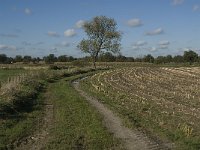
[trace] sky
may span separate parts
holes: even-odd
[[[85,21],[89,21],[96,16],[106,16],[110,18],[114,18],[117,23],[117,29],[122,33],[121,46],[121,53],[126,56],[133,57],[141,57],[148,54],[155,56],[162,55],[181,55],[185,51],[190,49],[200,54],[200,0],[0,0],[0,54],[5,54],[12,57],[19,55],[30,55],[34,57],[42,57],[49,54],[62,55],[67,55],[77,57],[82,57],[86,55],[77,48],[78,43],[84,38],[87,38],[82,27]]]

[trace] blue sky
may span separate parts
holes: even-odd
[[[200,54],[200,0],[0,0],[0,52],[9,55],[7,56],[24,55],[30,55],[36,57],[42,57],[51,53],[57,55],[69,55],[77,57],[86,56],[76,48],[81,39],[86,37],[82,28],[81,27],[85,21],[91,20],[94,16],[104,15],[108,17],[114,18],[117,22],[118,29],[123,33],[121,42],[122,46],[121,53],[126,56],[140,57],[147,54],[151,54],[155,56],[171,54],[172,55],[182,54],[186,50],[191,49]]]

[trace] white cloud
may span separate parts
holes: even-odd
[[[58,51],[59,50],[55,47],[51,47],[53,48],[50,48],[50,52],[53,53],[57,53]]]
[[[132,19],[131,19],[127,21],[127,25],[131,27],[138,27],[143,25],[142,21],[140,19],[136,18]]]
[[[168,49],[170,47],[167,45],[161,45],[157,48],[162,49]]]
[[[200,10],[200,6],[198,5],[194,5],[193,7],[193,11],[197,11]]]
[[[165,33],[163,32],[165,31],[161,28],[157,28],[157,29],[144,33],[147,35],[157,35]]]
[[[149,48],[148,47],[149,51],[153,52],[157,51],[161,49],[168,49],[170,44],[170,42],[166,40],[162,40],[164,41],[160,41],[157,46],[154,46]]]
[[[133,45],[131,48],[133,50],[140,50],[140,47],[138,46]]]
[[[132,43],[131,49],[134,50],[139,50],[144,49],[144,46],[148,44],[146,41],[139,41],[135,42],[133,45]]]
[[[33,14],[32,13],[31,9],[27,8],[25,8],[24,11],[25,14],[29,15]]]
[[[61,47],[68,47],[72,44],[68,43],[70,42],[64,41],[63,42],[56,44],[56,46]]]
[[[76,33],[74,29],[67,29],[64,33],[65,36],[68,37],[72,37],[76,35]]]
[[[136,41],[138,42],[134,43],[134,46],[142,46],[147,45],[147,42],[145,41]]]
[[[164,41],[161,41],[157,44],[159,45],[158,49],[168,49],[170,44],[170,42],[166,40],[162,40]]]
[[[171,43],[169,41],[165,40],[161,41],[160,40],[159,45],[169,45]]]
[[[55,37],[59,37],[59,34],[57,32],[51,31],[49,31],[47,32],[48,36]]]
[[[84,26],[85,22],[84,20],[80,20],[78,21],[77,21],[75,25],[77,29],[78,28],[82,28]]]
[[[16,50],[16,47],[11,45],[6,45],[0,44],[0,50]]]
[[[181,5],[184,1],[185,0],[173,0],[172,4],[176,6],[177,5]]]
[[[151,47],[150,50],[152,52],[154,52],[158,50],[156,47]]]

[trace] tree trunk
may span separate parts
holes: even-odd
[[[93,66],[96,71],[96,61],[98,57],[98,53],[100,50],[92,57],[93,59]]]
[[[93,66],[96,71],[96,60],[97,59],[93,58]]]

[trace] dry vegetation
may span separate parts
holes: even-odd
[[[36,124],[37,120],[43,116],[43,102],[44,100],[42,96],[45,89],[47,85],[57,80],[67,77],[92,71],[92,69],[88,69],[86,68],[82,69],[72,68],[73,69],[61,70],[41,70],[33,71],[25,73],[18,73],[18,75],[10,77],[4,80],[3,81],[0,88],[0,149],[4,150],[5,149],[13,149],[13,143],[15,143],[25,136],[27,136],[36,128]]]
[[[179,148],[184,149],[200,149],[200,128],[199,124],[200,118],[200,92],[199,88],[200,84],[200,67],[188,68],[184,67],[176,68],[167,68],[163,67],[159,68],[147,67],[130,67],[127,68],[112,70],[97,74],[93,76],[89,79],[89,86],[86,84],[82,86],[85,88],[90,88],[90,92],[96,93],[96,94],[107,97],[107,99],[101,98],[104,102],[108,104],[117,112],[136,126],[155,133],[174,141]],[[93,88],[90,87],[92,85]]]

